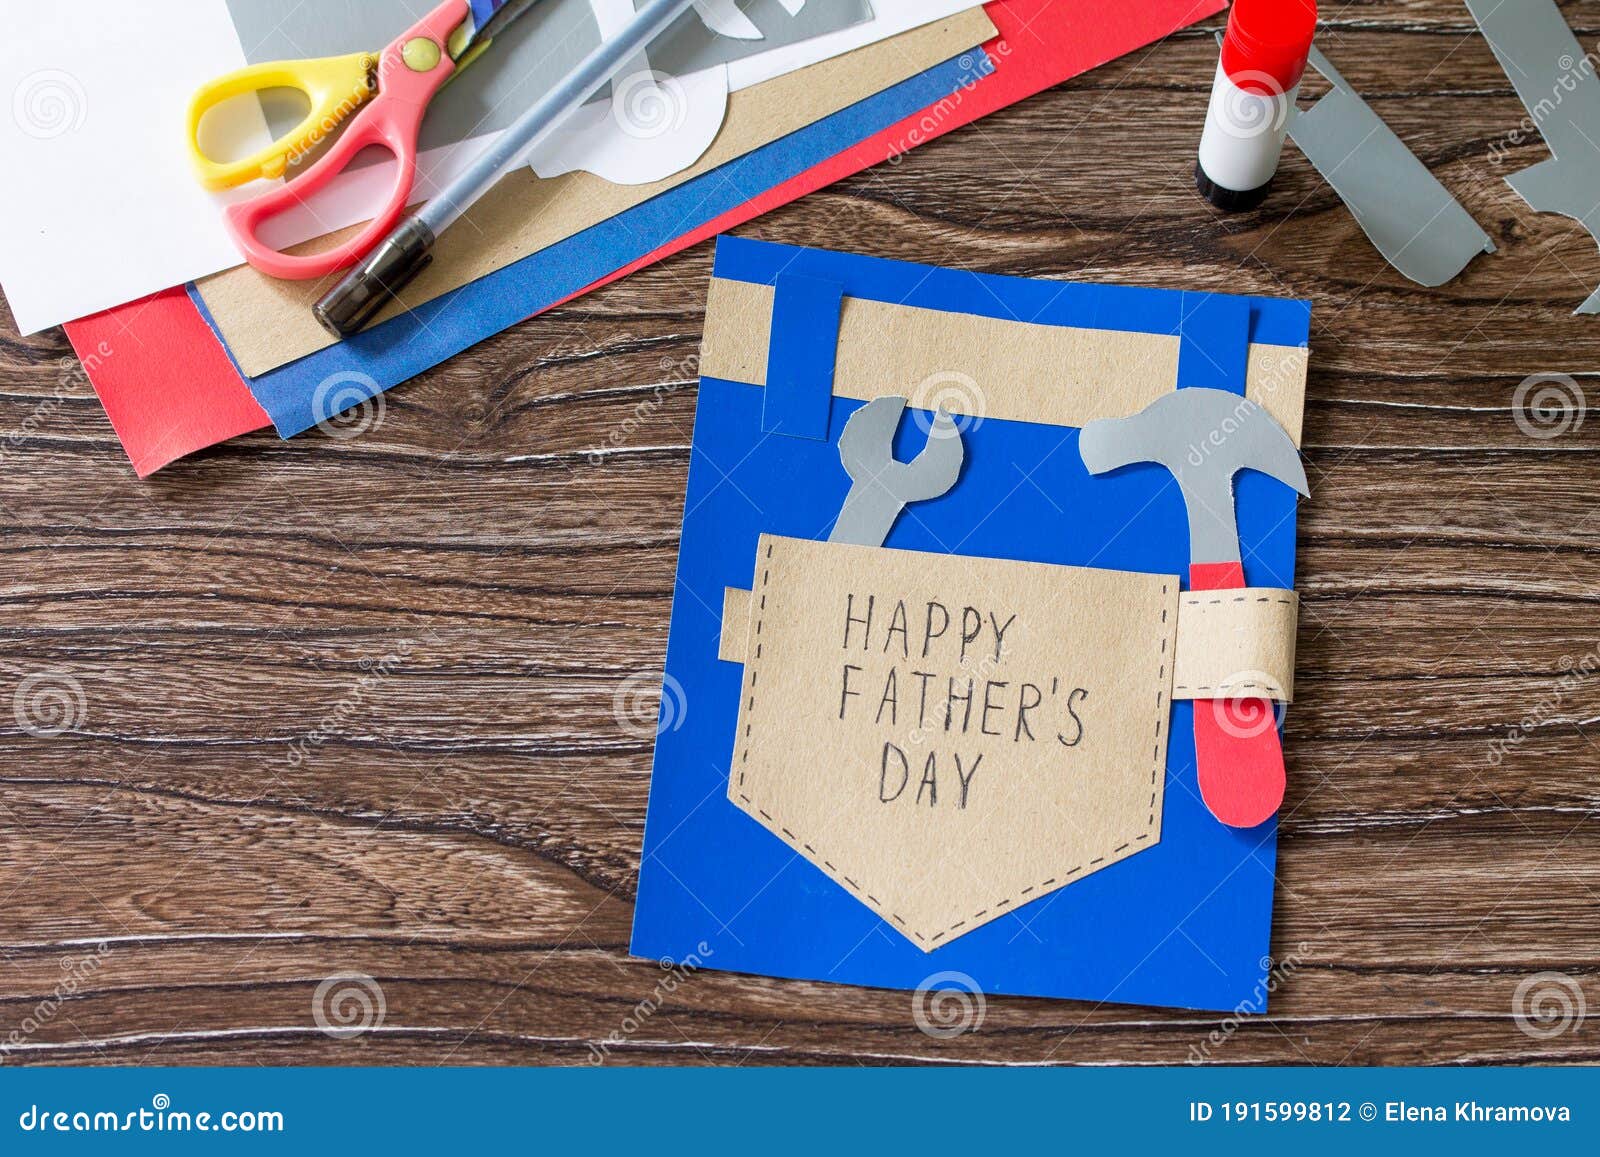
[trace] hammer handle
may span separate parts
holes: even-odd
[[[1235,828],[1252,828],[1271,818],[1282,804],[1286,781],[1283,754],[1272,702],[1265,699],[1196,700],[1193,705],[1198,781],[1202,797],[1213,815],[1221,822]],[[1192,564],[1189,583],[1192,591],[1242,589],[1245,584],[1242,562]]]

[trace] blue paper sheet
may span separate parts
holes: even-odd
[[[763,434],[763,388],[706,378],[700,388],[666,668],[679,710],[657,743],[632,948],[637,956],[677,960],[696,955],[710,968],[885,987],[918,988],[939,972],[963,973],[985,991],[1227,1010],[1264,1010],[1276,847],[1276,822],[1246,832],[1227,828],[1210,816],[1197,791],[1190,703],[1173,706],[1161,843],[925,954],[726,798],[743,669],[717,659],[723,590],[752,587],[758,534],[824,538],[849,486],[838,458],[838,435],[859,403],[835,398],[826,441]],[[1169,473],[1150,465],[1091,479],[1078,456],[1076,429],[989,418],[966,432],[968,466],[958,487],[895,524],[886,546],[941,553],[932,526],[972,555],[1185,576],[1189,561],[1185,507]],[[1183,335],[1184,384],[1242,388],[1242,369],[1209,337],[1211,328],[1243,322],[1255,342],[1304,347],[1310,335],[1308,303],[1015,279],[723,237],[714,262],[717,277],[770,285],[794,275],[840,284],[847,296],[1031,322]],[[1248,472],[1238,479],[1238,509],[1247,580],[1255,586],[1293,586],[1296,501],[1286,486]]]
[[[611,219],[338,344],[257,377],[241,376],[280,434],[287,439],[332,416],[322,411],[332,397],[345,409],[421,373],[502,330],[560,302],[606,276],[994,71],[984,51],[975,49],[680,186]],[[190,296],[225,349],[227,344],[195,286],[189,285]],[[336,379],[337,389],[323,388]]]

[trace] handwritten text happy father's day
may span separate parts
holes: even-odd
[[[937,600],[915,601],[850,592],[842,606],[842,665],[839,676],[838,721],[854,728],[867,724],[888,736],[875,756],[880,803],[969,807],[985,756],[996,748],[1048,743],[1055,750],[1080,747],[1086,735],[1082,709],[1091,692],[1058,675],[1030,673],[1032,678],[998,677],[1025,631],[1017,612],[974,606],[949,607]],[[959,741],[959,749],[915,751],[931,737]]]

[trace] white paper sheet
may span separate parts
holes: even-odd
[[[12,95],[11,116],[0,116],[0,153],[5,159],[5,175],[0,180],[0,280],[20,330],[25,334],[134,299],[239,262],[237,251],[221,227],[219,198],[200,188],[190,163],[184,131],[189,100],[201,82],[232,64],[239,47],[224,4],[207,0],[80,0],[69,4],[7,4],[7,51],[0,55],[0,93]]]
[[[70,4],[8,5],[8,49],[0,63],[0,85],[13,96],[12,117],[0,117],[0,144],[9,171],[0,185],[0,282],[24,335],[240,264],[237,252],[222,226],[221,206],[259,194],[259,184],[219,195],[205,192],[194,178],[184,133],[189,97],[208,79],[244,64],[244,54],[223,0],[77,0]],[[874,0],[874,20],[835,33],[726,65],[731,90],[745,88],[980,5],[982,0]],[[349,175],[317,203],[318,219],[291,224],[281,235],[299,240],[364,219],[381,196],[383,165]],[[424,155],[419,173],[419,194],[438,188],[492,138],[480,138]]]

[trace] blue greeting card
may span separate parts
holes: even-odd
[[[1310,306],[1287,300],[1009,278],[724,238],[715,263],[632,949],[636,955],[783,977],[916,989],[951,974],[985,991],[1214,1009],[1264,1009],[1276,850],[1275,820],[1244,828],[1219,819],[1218,793],[1236,768],[1223,765],[1203,791],[1199,762],[1277,740],[1277,728],[1217,705],[1292,699],[1297,442],[1303,405]]]

